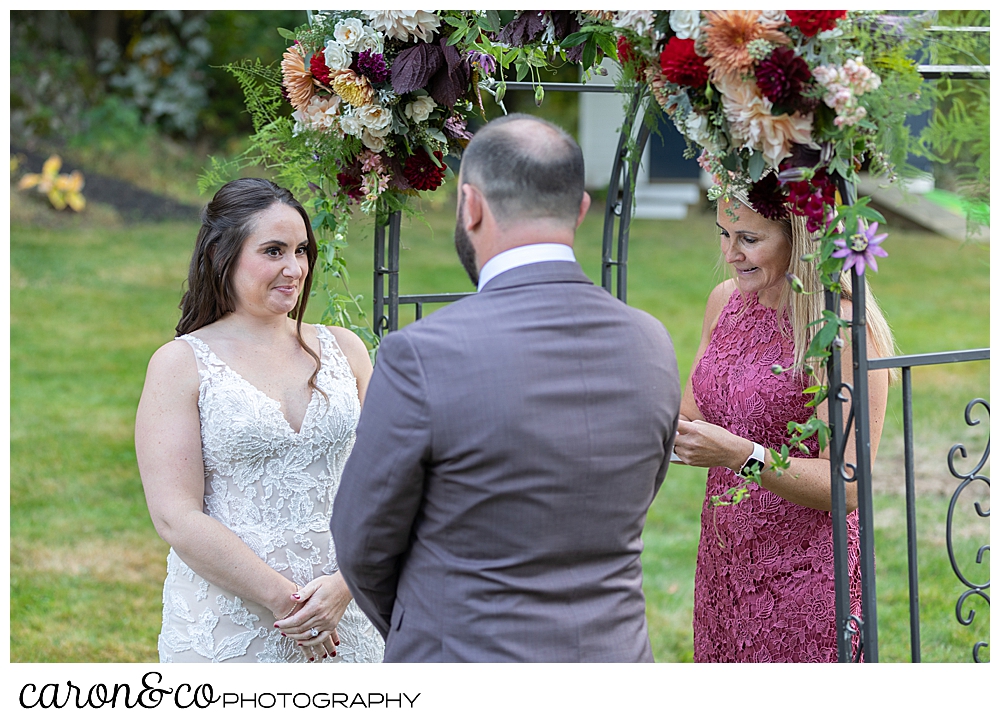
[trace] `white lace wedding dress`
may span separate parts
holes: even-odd
[[[321,367],[315,382],[328,399],[314,390],[299,432],[292,430],[278,405],[222,362],[203,341],[190,335],[179,336],[194,348],[200,375],[199,404],[205,475],[204,511],[236,533],[262,560],[301,587],[317,576],[335,573],[338,568],[329,522],[342,471],[353,444],[360,411],[355,377],[331,332],[325,326],[316,326],[321,348]],[[163,619],[158,644],[160,662],[307,662],[303,649],[273,627],[274,617],[267,608],[245,600],[199,577],[171,548],[163,594]],[[340,642],[337,655],[322,662],[381,662],[385,642],[352,599],[338,627]]]

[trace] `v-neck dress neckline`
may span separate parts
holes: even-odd
[[[236,378],[253,390],[262,399],[276,410],[283,420],[286,427],[295,436],[300,436],[307,427],[307,422],[311,421],[317,402],[318,391],[315,387],[311,391],[310,398],[298,430],[294,428],[281,408],[281,403],[261,390],[219,357],[204,340],[191,334],[186,334],[178,338],[192,339],[197,343],[204,347],[204,350],[213,362],[223,367]],[[320,350],[320,367],[317,374],[322,373],[323,369],[327,362],[327,356],[324,352],[324,341],[322,335],[326,330],[315,324]]]

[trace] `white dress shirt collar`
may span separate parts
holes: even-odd
[[[478,287],[480,291],[491,280],[503,272],[525,265],[549,261],[576,261],[572,247],[561,243],[538,243],[512,248],[500,253],[489,260],[480,270]]]

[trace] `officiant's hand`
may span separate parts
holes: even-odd
[[[753,449],[753,443],[738,436],[721,427],[702,420],[686,421],[682,419],[678,421],[678,429],[673,449],[683,464],[699,467],[726,467],[730,469],[740,469]]]
[[[340,572],[331,575],[318,577],[311,581],[291,596],[293,602],[300,603],[301,607],[285,618],[276,622],[274,627],[303,647],[309,657],[336,656],[335,646],[341,642],[336,629],[352,596]],[[318,635],[313,635],[313,631],[318,631]]]

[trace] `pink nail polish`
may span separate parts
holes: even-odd
[[[293,594],[291,597],[296,600],[299,600],[300,598],[301,597],[297,594]]]

